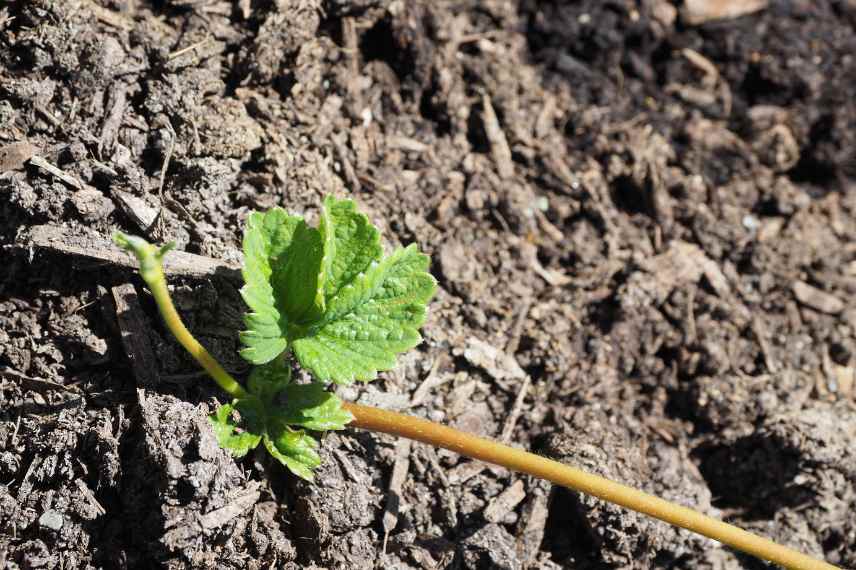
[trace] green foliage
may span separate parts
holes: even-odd
[[[426,305],[436,290],[436,280],[427,272],[430,260],[412,245],[384,257],[379,232],[351,201],[326,197],[318,229],[309,226],[303,219],[276,208],[249,216],[243,240],[244,258],[242,296],[250,310],[244,317],[246,330],[241,333],[242,356],[256,366],[248,381],[248,396],[220,407],[210,418],[221,445],[241,457],[262,442],[270,454],[299,476],[309,479],[319,462],[316,440],[304,430],[321,431],[342,429],[352,418],[335,395],[324,389],[323,382],[348,384],[356,380],[367,381],[395,365],[396,355],[417,345],[421,339],[418,330],[425,320]],[[292,383],[286,359],[292,350],[300,364],[312,373],[315,383],[299,385]]]
[[[389,256],[383,258],[379,232],[364,215],[357,212],[353,202],[329,197],[325,200],[319,229],[309,227],[302,218],[289,215],[279,208],[251,215],[244,238],[245,259],[243,296],[251,311],[244,317],[247,330],[240,335],[244,346],[241,355],[253,364],[265,364],[291,348],[300,364],[312,372],[317,380],[348,384],[356,380],[369,381],[379,372],[393,368],[397,354],[415,346],[422,340],[417,330],[424,322],[427,302],[435,292],[436,282],[427,271],[430,260],[413,246],[398,249]]]
[[[242,457],[262,442],[269,453],[295,474],[308,480],[312,480],[312,470],[320,464],[320,458],[315,450],[318,444],[316,440],[303,430],[323,431],[343,429],[352,418],[335,395],[327,391],[319,384],[300,385],[292,383],[290,369],[277,361],[254,368],[248,383],[248,396],[236,399],[231,403],[222,405],[209,417],[221,447],[230,450],[235,457]]]

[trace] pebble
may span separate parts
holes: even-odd
[[[58,532],[62,527],[64,522],[61,514],[53,510],[47,510],[39,517],[38,522],[41,527],[47,528]]]

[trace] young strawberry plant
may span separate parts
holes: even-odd
[[[416,346],[421,340],[418,330],[424,322],[427,304],[437,288],[434,278],[428,273],[429,259],[412,245],[384,255],[379,232],[351,201],[326,197],[317,228],[279,208],[250,215],[243,239],[244,260],[242,296],[249,309],[245,316],[246,330],[240,333],[242,357],[255,366],[247,378],[246,387],[233,378],[187,330],[173,306],[162,269],[162,260],[172,246],[157,247],[140,238],[117,233],[116,242],[139,258],[140,273],[152,293],[169,330],[232,399],[218,408],[209,418],[220,444],[238,458],[261,445],[295,475],[311,481],[313,469],[320,464],[317,439],[311,433],[355,427],[410,438],[550,481],[696,532],[755,556],[794,569],[833,569],[833,566],[697,512],[546,458],[415,417],[341,401],[327,386],[373,380],[378,372],[394,368],[397,355]],[[314,379],[308,384],[294,383],[291,372],[294,360]]]

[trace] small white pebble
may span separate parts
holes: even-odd
[[[742,223],[745,228],[751,232],[755,232],[760,226],[760,222],[754,215],[748,214],[742,218]]]

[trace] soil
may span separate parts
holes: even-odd
[[[440,285],[421,344],[375,384],[342,391],[342,396],[400,409],[535,450],[682,502],[842,566],[856,568],[856,300],[856,4],[851,0],[747,2],[754,12],[714,20],[690,12],[699,2],[619,1],[179,0],[11,0],[0,4],[0,531],[0,568],[759,568],[763,565],[713,543],[575,493],[462,459],[455,454],[368,433],[344,432],[323,439],[323,464],[315,483],[301,482],[260,454],[237,461],[218,448],[205,417],[223,397],[167,334],[129,260],[112,249],[108,237],[116,229],[175,242],[186,254],[169,272],[179,308],[194,333],[237,375],[248,371],[236,353],[242,306],[235,277],[243,221],[251,210],[278,205],[315,219],[322,195],[352,196],[382,229],[388,247],[414,242],[431,255]]]

